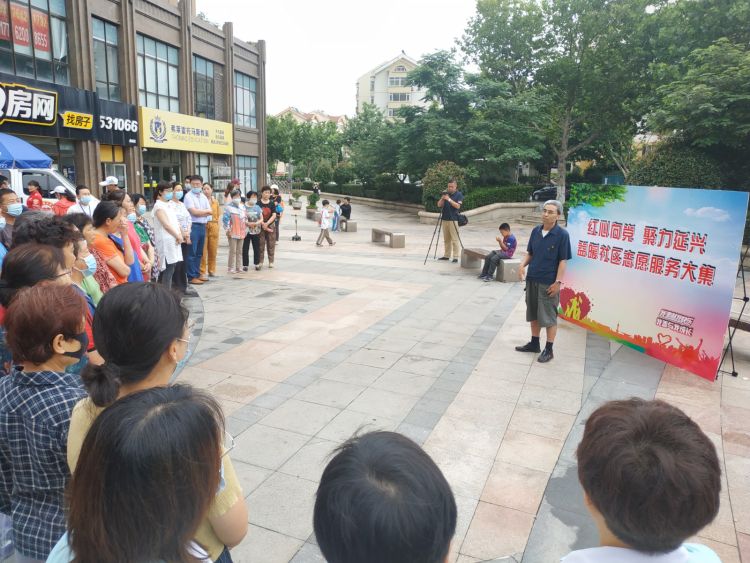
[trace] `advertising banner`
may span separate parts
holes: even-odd
[[[36,56],[49,60],[51,56],[50,27],[48,14],[44,11],[32,9],[31,12],[33,40]]]
[[[28,7],[10,2],[10,8],[13,33],[13,39],[14,47],[20,52],[27,54],[31,54],[31,33]]]
[[[224,154],[233,154],[233,135],[231,123],[207,119],[144,107],[139,107],[140,117],[141,146],[145,147],[205,153]]]
[[[11,41],[11,35],[10,18],[8,4],[5,2],[0,2],[0,40],[5,41]]]
[[[22,82],[10,75],[0,74],[0,124],[4,132],[82,140],[96,140],[105,144],[128,146],[136,146],[138,141],[138,128],[137,111],[134,105],[98,99],[94,92],[27,79]]]
[[[668,363],[713,381],[716,376],[727,332],[748,204],[748,194],[743,192],[654,187],[573,185],[567,225],[574,255],[568,264],[560,294],[561,315],[567,320]]]

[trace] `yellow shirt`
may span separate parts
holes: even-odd
[[[224,471],[225,488],[220,492],[216,494],[207,514],[201,523],[196,533],[195,541],[203,547],[209,554],[212,560],[217,560],[226,545],[217,537],[210,523],[210,518],[223,515],[239,500],[244,496],[231,460],[228,456],[224,456],[222,460]],[[67,461],[72,474],[75,470],[85,436],[97,416],[102,412],[103,408],[95,406],[87,397],[78,402],[72,411],[68,436],[67,449]]]

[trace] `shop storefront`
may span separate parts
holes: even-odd
[[[96,141],[100,143],[103,155],[109,155],[107,162],[102,164],[102,177],[107,176],[107,166],[123,162],[123,147],[136,146],[138,142],[138,124],[136,107],[132,105],[102,100],[93,92],[61,85],[41,82],[0,73],[0,129],[4,132],[20,137],[38,148],[53,159],[52,167],[62,173],[75,185],[77,180],[75,157],[78,143]],[[124,166],[117,175],[125,186]]]
[[[159,180],[182,180],[185,175],[195,172],[222,189],[231,178],[231,156],[233,152],[233,135],[231,123],[207,119],[144,107],[140,107],[140,138],[143,149],[144,173],[144,189],[153,188]],[[182,170],[180,163],[180,152],[189,152],[194,154],[194,170]]]

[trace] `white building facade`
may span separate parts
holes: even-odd
[[[426,94],[425,90],[419,90],[409,84],[407,80],[408,73],[418,65],[417,61],[408,56],[402,51],[400,55],[391,60],[384,63],[361,76],[357,83],[357,112],[361,111],[366,103],[374,104],[387,118],[395,118],[399,108],[405,106],[427,106],[423,99]]]

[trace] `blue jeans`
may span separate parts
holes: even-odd
[[[206,224],[193,222],[191,228],[191,244],[189,249],[188,262],[186,265],[186,272],[189,281],[200,276],[200,265],[202,258],[205,243],[206,233]]]

